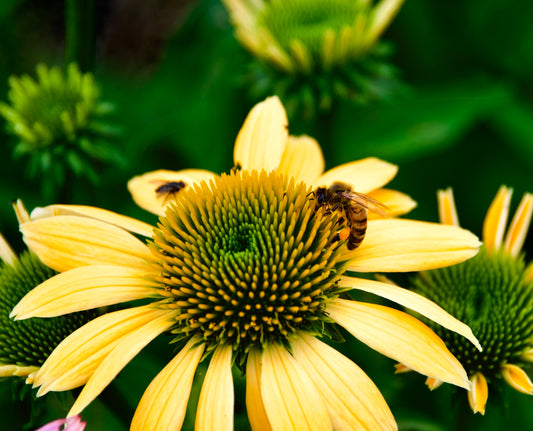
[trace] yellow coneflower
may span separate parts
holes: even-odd
[[[533,384],[522,367],[533,361],[533,264],[526,265],[521,251],[530,223],[533,210],[533,194],[525,194],[505,235],[512,190],[503,185],[498,192],[487,213],[483,227],[483,246],[475,257],[463,263],[451,267],[421,272],[414,282],[415,290],[436,303],[470,326],[484,348],[483,352],[477,351],[459,337],[430,324],[443,339],[449,348],[465,367],[473,388],[468,394],[468,400],[473,412],[484,414],[490,389],[503,380],[516,390],[528,394],[533,394]],[[451,188],[438,193],[440,221],[449,225],[460,226]],[[434,385],[440,382],[429,382]]]
[[[26,378],[26,383],[31,384],[36,373],[52,351],[62,340],[96,316],[93,311],[86,311],[52,319],[43,319],[39,318],[20,321],[15,321],[9,317],[12,309],[28,292],[38,285],[54,276],[58,273],[44,265],[35,254],[27,250],[18,255],[13,250],[4,237],[0,233],[0,377],[6,377],[17,376]],[[29,217],[21,201],[17,201],[14,207],[20,222],[29,221]]]
[[[201,360],[211,357],[201,390],[196,417],[197,430],[232,430],[234,401],[232,365],[246,373],[246,404],[250,423],[253,430],[396,429],[396,423],[381,393],[357,365],[320,339],[332,338],[338,324],[372,348],[430,377],[468,388],[470,384],[463,368],[432,330],[410,315],[389,307],[352,300],[347,293],[352,288],[374,293],[408,307],[479,344],[468,327],[425,298],[395,286],[345,275],[345,271],[408,271],[440,267],[465,260],[475,254],[480,244],[474,235],[459,228],[409,220],[371,219],[361,246],[348,252],[345,240],[338,240],[338,232],[345,224],[338,212],[315,207],[314,186],[341,181],[351,184],[355,190],[381,196],[385,204],[402,213],[413,204],[407,196],[380,188],[394,176],[397,167],[372,158],[323,172],[323,157],[314,139],[288,137],[285,111],[277,98],[270,98],[253,108],[235,141],[235,170],[220,176],[204,171],[158,172],[135,178],[129,185],[138,204],[159,214],[165,209],[157,227],[95,207],[55,205],[33,211],[32,220],[20,225],[26,242],[46,263],[62,273],[30,292],[12,311],[17,319],[39,316],[49,316],[141,299],[144,303],[104,315],[82,327],[59,345],[34,378],[39,395],[85,385],[68,415],[79,414],[149,342],[164,332],[173,334],[178,353],[148,386],[134,415],[131,429],[178,430],[182,425],[195,371]]]
[[[390,50],[379,44],[379,38],[395,16],[404,0],[382,0],[378,2],[363,0],[289,0],[279,1],[251,0],[223,0],[235,28],[236,38],[254,55],[252,91],[259,93],[264,90],[281,96],[284,102],[312,114],[316,109],[328,110],[336,98],[353,100],[361,102],[374,98],[382,99],[389,97],[396,85],[394,68],[387,63],[386,58]]]

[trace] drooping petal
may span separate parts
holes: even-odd
[[[457,359],[452,355],[443,342],[431,329],[415,318],[403,312],[385,306],[342,299],[336,299],[327,304],[326,311],[330,317],[346,329],[354,336],[375,350],[403,364],[424,375],[463,387],[468,389],[470,384],[465,371]]]
[[[484,220],[482,237],[486,246],[489,251],[496,250],[501,246],[509,212],[509,207],[513,190],[501,185],[496,196],[490,206]]]
[[[530,224],[533,212],[533,194],[526,193],[523,197],[509,227],[504,243],[504,249],[516,258],[520,253],[526,237]]]
[[[284,107],[277,96],[273,96],[254,106],[248,115],[236,139],[234,150],[234,160],[235,166],[239,166],[247,170],[264,170],[269,171],[277,169],[280,163],[286,144],[288,136],[288,122]]]
[[[471,380],[472,386],[471,390],[468,394],[468,400],[473,413],[481,413],[483,416],[485,412],[485,407],[487,402],[488,396],[488,385],[485,377],[480,372],[476,372]]]
[[[314,337],[304,333],[298,333],[299,337],[291,341],[294,356],[296,360],[305,370],[317,388],[319,388],[335,430],[396,430],[397,428],[394,418],[383,396],[369,377],[354,363],[336,350],[320,341]]]
[[[133,418],[130,429],[134,431],[148,430],[171,431],[180,429],[183,423],[196,369],[205,349],[205,344],[197,344],[199,340],[192,338],[152,381],[144,393],[138,405]]]
[[[157,297],[160,291],[155,285],[150,283],[146,277],[149,272],[127,267],[104,265],[91,265],[77,268],[59,274],[45,281],[33,289],[15,306],[10,315],[18,320],[34,317],[53,317],[74,312],[150,297]]]
[[[452,190],[450,187],[445,190],[439,190],[437,194],[439,213],[439,217],[440,223],[459,227],[460,226],[459,222]]]
[[[214,352],[203,383],[198,404],[196,418],[195,429],[199,431],[229,431],[233,430],[234,403],[234,395],[232,373],[231,369],[232,349],[231,345],[219,346]]]
[[[253,431],[272,431],[272,428],[268,419],[261,394],[261,377],[262,363],[261,354],[258,349],[252,348],[249,353],[246,366],[246,402],[247,412],[250,424]]]
[[[51,390],[59,391],[72,389],[85,384],[94,371],[105,357],[129,334],[152,320],[167,314],[168,310],[160,310],[147,306],[142,306],[118,311],[106,314],[91,321],[72,333],[57,346],[45,362],[35,377],[34,387],[41,386],[37,395],[43,395]]]
[[[159,335],[167,330],[175,323],[167,313],[147,323],[135,330],[131,332],[120,341],[99,365],[89,379],[69,412],[67,416],[77,415],[99,395],[105,388],[130,361],[148,344]]]
[[[527,394],[533,394],[533,384],[528,376],[525,371],[521,368],[515,365],[511,364],[504,364],[501,368],[501,372],[503,377],[509,385],[518,391]]]
[[[398,170],[397,166],[376,158],[366,158],[361,160],[344,164],[327,171],[315,181],[314,186],[329,186],[335,182],[342,182],[351,185],[354,191],[361,193],[368,193],[383,186],[392,180]]]
[[[44,264],[59,272],[86,265],[113,264],[145,269],[146,263],[152,256],[147,246],[130,233],[113,225],[94,219],[82,217],[65,215],[40,219],[22,224],[20,228],[24,236],[24,240],[30,249],[35,252]]]
[[[350,287],[377,295],[397,303],[418,313],[432,320],[442,326],[463,336],[473,343],[481,352],[481,346],[469,326],[463,323],[448,313],[434,302],[416,293],[400,287],[393,285],[376,281],[345,276],[342,276],[338,284],[341,287]]]
[[[344,258],[349,260],[348,269],[358,272],[394,272],[415,271],[438,268],[461,262],[475,255],[481,244],[475,235],[466,230],[453,226],[409,220],[397,219],[380,219],[378,220],[369,220],[365,238],[360,246],[354,250],[346,252]]]
[[[88,217],[103,221],[137,234],[147,237],[152,237],[154,226],[143,222],[139,220],[96,207],[77,205],[62,205],[57,204],[44,207],[38,207],[33,210],[31,214],[31,219],[34,220],[62,215],[73,215],[83,217]]]
[[[332,425],[322,398],[307,374],[284,347],[273,344],[265,347],[262,358],[261,393],[264,405],[270,423],[273,430],[300,431],[311,431],[332,430]]]
[[[367,195],[383,204],[387,207],[387,215],[391,217],[403,215],[409,212],[416,207],[417,203],[409,196],[398,191],[384,188],[380,188],[369,193]],[[369,210],[368,217],[369,219],[380,218],[380,216]]]
[[[146,173],[142,175],[136,176],[128,181],[128,189],[137,205],[146,210],[160,216],[164,216],[167,205],[173,202],[177,193],[178,193],[184,188],[205,181],[207,182],[218,175],[206,170],[192,169],[178,171],[158,170]]]
[[[289,136],[285,150],[283,153],[280,164],[277,171],[283,173],[289,177],[294,177],[298,180],[311,184],[323,173],[325,165],[323,154],[317,141],[311,137],[305,136],[293,137],[295,136]]]

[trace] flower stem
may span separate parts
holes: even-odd
[[[92,72],[94,68],[95,45],[94,30],[94,0],[66,0],[65,7],[66,24],[64,65],[65,67],[72,62],[77,62],[81,72]]]

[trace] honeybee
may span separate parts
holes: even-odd
[[[156,196],[159,198],[165,196],[163,204],[164,205],[170,196],[174,196],[180,191],[187,185],[184,181],[180,180],[178,181],[171,181],[165,182],[157,187],[155,189]]]
[[[353,191],[351,185],[340,182],[336,182],[328,187],[319,187],[312,192],[316,200],[315,211],[322,207],[326,207],[326,213],[332,213],[336,211],[341,211],[343,215],[338,221],[339,224],[343,223],[346,218],[346,228],[342,230],[335,236],[334,241],[343,240],[348,239],[347,246],[348,250],[353,250],[361,244],[365,236],[367,226],[368,212],[369,210],[381,216],[387,216],[387,212],[388,208],[380,202],[364,194]]]

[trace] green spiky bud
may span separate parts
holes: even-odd
[[[37,75],[36,80],[27,75],[9,77],[9,104],[0,102],[0,114],[7,120],[7,131],[17,137],[19,141],[15,148],[14,156],[29,156],[29,169],[32,176],[39,174],[50,174],[45,178],[53,178],[61,184],[67,171],[71,171],[78,176],[85,176],[92,180],[96,180],[95,166],[103,162],[117,162],[121,159],[110,141],[117,135],[118,130],[105,122],[105,117],[114,110],[113,105],[100,101],[100,88],[95,84],[93,75],[89,73],[82,74],[75,63],[71,63],[64,74],[57,66],[49,68],[43,64],[38,64],[36,69]]]

